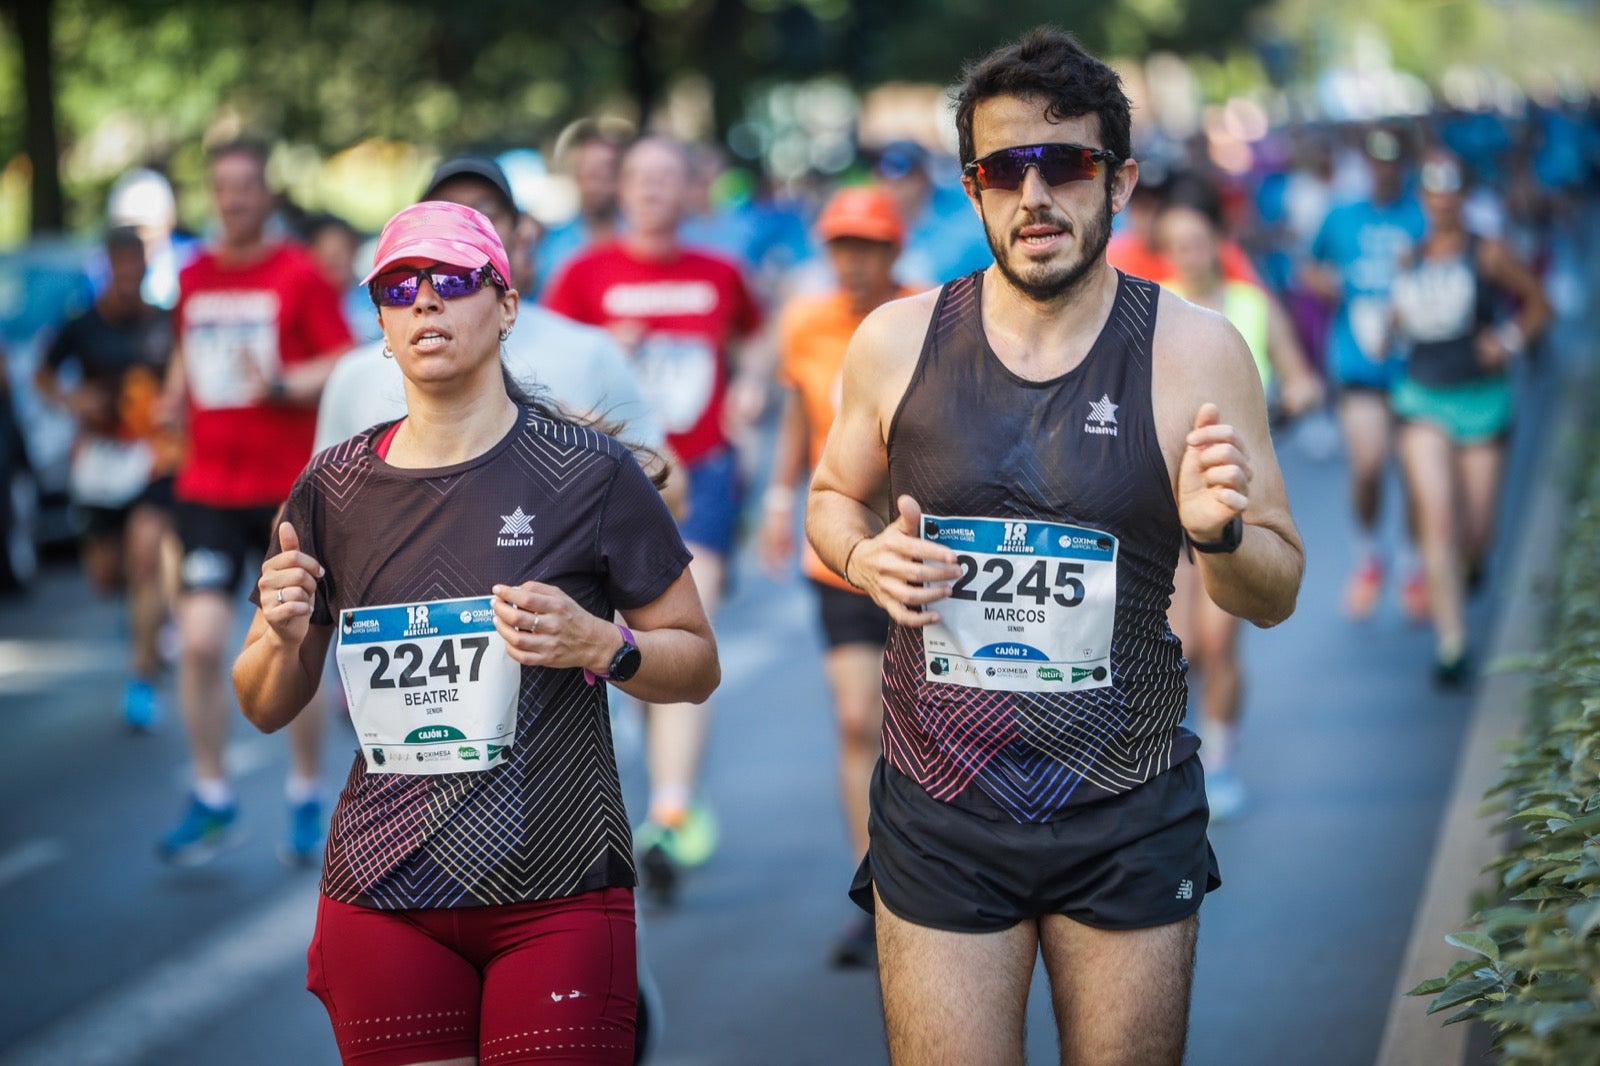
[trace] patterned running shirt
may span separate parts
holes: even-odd
[[[431,470],[390,467],[373,448],[389,424],[374,427],[316,456],[296,483],[284,510],[307,552],[323,564],[312,623],[332,626],[345,608],[488,596],[493,585],[539,581],[560,587],[584,609],[600,617],[653,602],[682,574],[690,557],[660,496],[624,445],[593,430],[547,419],[524,409],[510,432],[486,453],[461,464]],[[635,883],[631,841],[609,729],[606,685],[587,686],[580,670],[521,667],[515,741],[508,762],[486,770],[425,776],[368,772],[359,752],[331,820],[321,891],[336,901],[380,909],[449,908],[544,900]]]
[[[1009,372],[988,344],[981,322],[982,272],[949,282],[940,294],[917,367],[890,427],[888,445],[891,500],[909,493],[928,515],[1061,523],[1107,533],[1118,541],[1108,683],[1075,691],[996,691],[930,678],[922,629],[893,627],[885,655],[885,759],[935,798],[995,819],[1032,823],[1052,821],[1075,805],[1126,792],[1195,753],[1199,742],[1179,725],[1187,706],[1186,663],[1166,618],[1181,535],[1169,474],[1156,434],[1150,396],[1152,342],[1159,291],[1155,284],[1122,274],[1108,321],[1081,364],[1056,379],[1034,383]]]

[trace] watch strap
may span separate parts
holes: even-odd
[[[583,674],[586,684],[592,687],[597,680],[609,680],[609,673],[596,673],[584,667]],[[632,633],[626,626],[619,623],[615,623],[623,637],[624,643],[623,647],[632,647],[637,648],[637,642]],[[619,648],[619,653],[623,650]]]
[[[1197,541],[1185,534],[1186,539],[1193,550],[1204,554],[1224,554],[1233,552],[1242,544],[1243,532],[1242,515],[1236,514],[1223,528],[1218,540],[1205,542]]]

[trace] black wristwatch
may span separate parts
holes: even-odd
[[[1242,544],[1243,530],[1242,516],[1236,514],[1223,528],[1219,540],[1207,542],[1196,541],[1185,533],[1186,538],[1191,548],[1195,551],[1208,554],[1224,554],[1233,552]]]
[[[641,664],[642,657],[632,634],[625,626],[619,624],[618,628],[621,633],[624,642],[612,658],[607,670],[606,679],[617,682],[626,682],[636,674]]]
[[[617,682],[626,682],[636,675],[642,661],[642,655],[631,632],[626,626],[619,624],[617,626],[623,638],[623,643],[611,660],[605,673],[595,674],[585,668],[584,673],[585,681],[592,686],[596,680],[602,679]]]

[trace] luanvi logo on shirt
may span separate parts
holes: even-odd
[[[497,547],[527,547],[534,543],[532,524],[534,516],[525,514],[519,505],[510,515],[501,515],[503,522],[497,541]]]
[[[1120,405],[1112,402],[1108,394],[1104,394],[1100,400],[1091,402],[1090,410],[1083,428],[1085,433],[1118,436],[1117,422],[1115,413]]]

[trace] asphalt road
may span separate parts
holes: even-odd
[[[270,1066],[337,1063],[326,1014],[303,986],[316,876],[279,866],[273,850],[283,831],[284,742],[235,721],[232,753],[251,839],[204,870],[174,871],[155,861],[153,843],[180,811],[186,759],[171,716],[156,736],[127,735],[115,711],[127,659],[116,607],[91,595],[74,567],[59,562],[29,598],[0,602],[0,967],[0,1063]],[[1371,1063],[1452,774],[1470,695],[1437,693],[1428,681],[1429,635],[1404,621],[1391,593],[1373,620],[1357,626],[1339,616],[1338,596],[1349,560],[1343,469],[1337,458],[1314,461],[1296,437],[1279,446],[1309,561],[1299,612],[1280,628],[1245,635],[1249,703],[1239,765],[1252,799],[1245,817],[1212,831],[1225,886],[1204,904],[1189,1058],[1194,1065]],[[667,1007],[655,1064],[870,1064],[886,1062],[874,975],[829,970],[826,947],[851,912],[844,893],[851,867],[834,793],[832,733],[809,597],[797,579],[774,583],[746,564],[718,624],[724,667],[705,785],[722,823],[721,851],[689,881],[676,910],[646,913],[648,952]],[[1530,380],[1509,491],[1535,475],[1548,388]],[[1055,1061],[1055,1036],[1040,972],[1029,1010],[1029,1061]],[[643,797],[636,721],[619,718],[619,753],[634,811]],[[348,725],[332,722],[325,765],[330,789],[343,780],[352,750]],[[1474,631],[1483,634],[1499,592],[1494,587],[1474,605]]]

